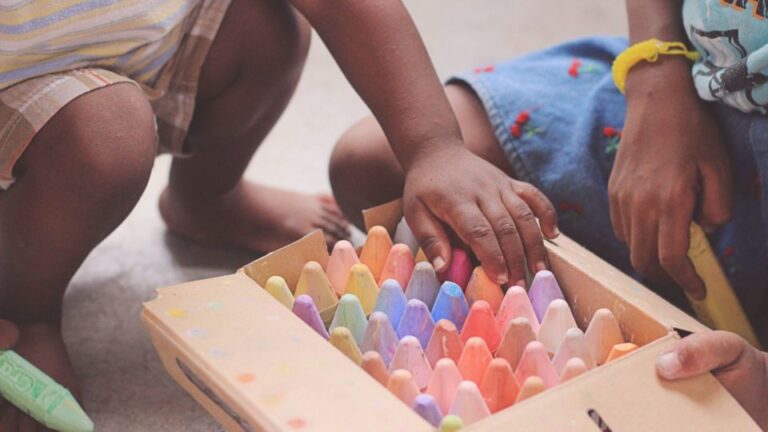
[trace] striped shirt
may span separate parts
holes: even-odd
[[[117,72],[141,83],[151,85],[161,69],[176,51],[187,27],[184,23],[199,0],[0,0],[0,90],[27,79],[57,72],[87,67],[99,67]]]

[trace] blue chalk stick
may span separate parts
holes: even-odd
[[[435,323],[441,319],[446,319],[454,323],[460,332],[468,314],[469,308],[467,301],[460,286],[452,282],[446,281],[441,287],[432,309],[432,317]]]
[[[398,327],[406,305],[407,300],[402,288],[396,280],[392,279],[387,279],[382,285],[373,311],[384,312],[388,317],[390,322],[394,328]]]

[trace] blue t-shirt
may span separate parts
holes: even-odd
[[[683,18],[686,31],[690,40],[701,55],[701,59],[693,66],[693,78],[700,97],[706,100],[718,100],[741,111],[768,114],[768,19],[768,0],[685,0],[683,8]]]

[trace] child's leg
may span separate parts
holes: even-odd
[[[361,229],[363,225],[361,210],[402,197],[403,183],[403,173],[381,128],[372,116],[360,121],[344,134],[335,147],[330,164],[330,177],[335,197],[348,219]],[[451,84],[446,87],[446,93],[459,122],[465,144],[471,151],[500,168],[511,176],[512,169],[496,138],[484,108],[473,91],[460,84]],[[450,169],[450,167],[435,167],[435,169]]]
[[[259,0],[234,0],[228,10],[202,71],[198,101],[187,143],[193,152],[193,157],[174,160],[168,187],[160,200],[161,211],[170,228],[179,233],[202,241],[240,246],[259,251],[268,251],[284,245],[317,228],[324,228],[330,243],[348,235],[346,223],[332,198],[301,194],[260,186],[244,180],[242,175],[254,153],[280,116],[291,97],[300,76],[309,46],[310,28],[285,1]]]
[[[16,165],[16,183],[6,191],[0,191],[0,316],[19,323],[20,338],[15,350],[68,387],[78,390],[61,337],[60,327],[62,296],[71,278],[92,249],[123,221],[139,198],[149,177],[156,151],[156,140],[153,111],[140,90],[131,84],[117,84],[82,95],[64,107],[39,132]],[[19,414],[5,403],[0,411],[0,431],[16,431],[17,420],[31,427],[31,420]]]

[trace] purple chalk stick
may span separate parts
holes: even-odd
[[[309,295],[300,295],[295,300],[292,310],[295,315],[296,315],[319,334],[326,339],[329,339],[329,334],[312,299]]]
[[[396,351],[399,339],[387,315],[382,312],[373,312],[369,318],[368,325],[360,347],[362,352],[375,351],[379,353],[385,365],[388,367]]]
[[[545,270],[537,272],[531,284],[528,294],[537,317],[540,322],[543,318],[547,308],[552,301],[556,299],[561,299],[565,300],[564,296],[553,274],[550,271]]]
[[[433,331],[435,325],[429,310],[425,303],[417,299],[413,299],[408,301],[401,320],[397,328],[397,333],[400,338],[410,335],[416,337],[420,342],[422,349],[426,348]]]
[[[428,394],[421,394],[415,399],[412,407],[414,411],[433,426],[438,427],[442,421],[443,415],[434,398]]]

